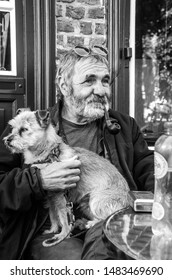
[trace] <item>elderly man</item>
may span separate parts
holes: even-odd
[[[77,46],[65,55],[60,62],[57,75],[58,97],[58,102],[54,107],[49,109],[51,113],[52,121],[55,123],[60,122],[59,133],[63,138],[65,142],[74,147],[79,146],[92,151],[108,159],[111,163],[115,165],[125,178],[131,190],[149,190],[153,191],[154,182],[153,171],[153,153],[149,151],[146,143],[134,119],[128,116],[109,109],[111,97],[110,86],[110,77],[107,59],[107,51],[101,46],[95,46],[92,48]],[[72,237],[66,239],[56,246],[45,248],[41,245],[45,237],[41,234],[49,225],[49,221],[47,211],[43,206],[43,200],[46,195],[46,189],[52,189],[57,190],[75,187],[80,177],[80,163],[79,159],[73,159],[66,162],[55,162],[41,169],[31,166],[24,166],[20,155],[12,154],[5,148],[1,139],[0,154],[1,154],[0,163],[0,215],[3,230],[1,234],[0,243],[0,259],[22,259],[26,258],[41,259],[112,259],[121,258],[120,252],[111,251],[104,243],[102,236],[102,222],[100,222],[87,231],[74,232]],[[109,111],[111,121],[107,120],[107,111]],[[2,134],[2,138],[8,133],[8,129]],[[79,217],[79,213],[75,212],[76,216]]]

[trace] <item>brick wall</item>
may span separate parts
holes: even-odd
[[[78,44],[83,44],[87,46],[91,46],[95,44],[106,44],[106,29],[105,8],[105,4],[107,0],[56,0],[56,27],[57,31],[56,44],[56,52],[57,58],[67,50],[74,46]]]

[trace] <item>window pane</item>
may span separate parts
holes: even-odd
[[[10,13],[8,12],[2,12],[1,10],[0,15],[0,70],[6,71],[10,71],[11,69],[11,60],[10,43]]]
[[[145,133],[150,136],[151,135],[157,137],[162,130],[164,121],[168,120],[172,105],[172,49],[171,45],[172,39],[172,0],[136,0],[136,54],[135,58],[136,64],[136,70],[135,93],[136,91],[135,115],[138,123]]]

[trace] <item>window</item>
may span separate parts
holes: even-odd
[[[13,76],[17,74],[16,67],[16,30],[15,25],[16,27],[15,18],[15,0],[3,0],[5,1],[0,0],[0,75],[6,76],[7,75],[13,75]]]
[[[130,18],[131,22],[130,39],[130,45],[133,50],[133,56],[130,63],[130,115],[134,116],[145,135],[145,137],[156,139],[162,131],[164,122],[169,119],[172,109],[172,49],[171,45],[172,39],[172,0],[131,0],[131,11]]]

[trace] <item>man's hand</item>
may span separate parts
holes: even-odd
[[[80,167],[81,163],[75,156],[74,158],[61,162],[54,162],[50,164],[46,164],[41,166],[38,163],[37,167],[40,168],[41,178],[42,176],[42,183],[43,189],[51,191],[57,190],[58,191],[75,187],[77,182],[80,180]]]

